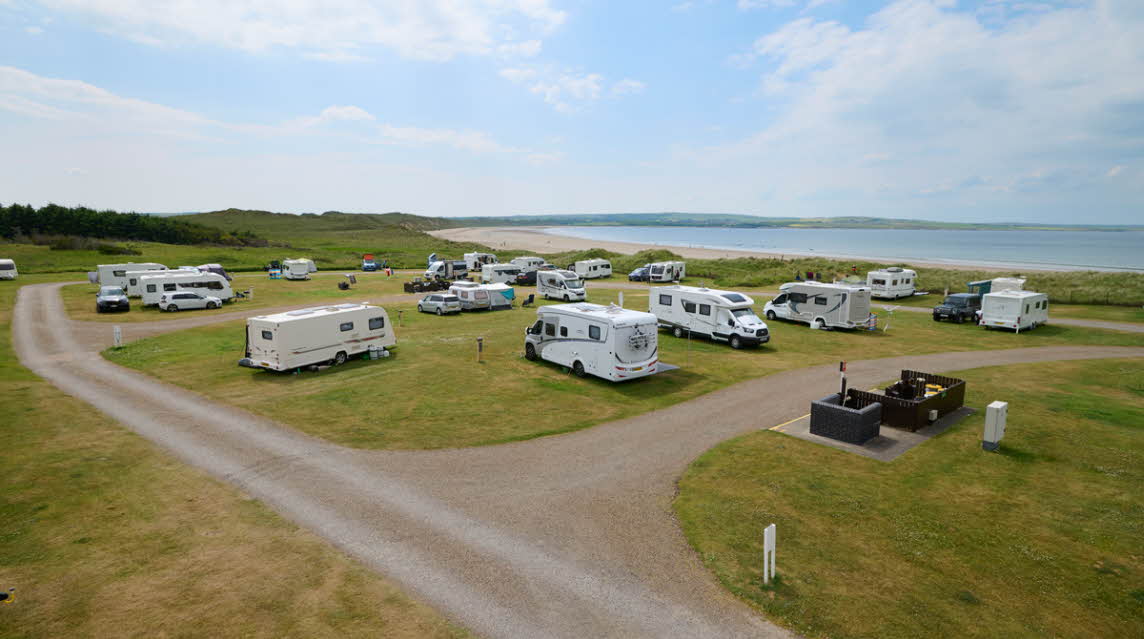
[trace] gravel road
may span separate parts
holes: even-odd
[[[18,357],[31,370],[183,459],[239,487],[403,586],[460,624],[489,637],[790,637],[719,587],[687,544],[670,510],[676,480],[696,456],[722,440],[802,415],[810,401],[834,390],[837,370],[829,366],[797,370],[748,381],[669,408],[565,435],[494,447],[433,451],[364,451],[341,448],[301,434],[273,422],[111,364],[97,354],[102,344],[64,314],[57,283],[22,287],[15,308],[13,332]],[[942,372],[980,366],[1057,360],[1144,356],[1144,347],[1056,347],[902,357],[849,363],[849,376],[856,387],[896,376],[901,367]],[[155,330],[174,330],[170,320]]]

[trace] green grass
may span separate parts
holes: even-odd
[[[983,453],[979,442],[983,424],[982,412],[888,464],[764,430],[723,443],[700,457],[684,475],[674,506],[689,542],[726,588],[776,621],[810,637],[1115,637],[1144,636],[1144,429],[1144,360],[1047,363],[986,368],[953,374],[968,381],[967,404],[978,409],[997,398],[1010,402],[1008,429],[999,453]],[[762,529],[770,523],[778,524],[777,565],[780,581],[768,587],[761,583]]]
[[[122,349],[104,351],[111,361],[152,374],[165,381],[207,393],[214,400],[236,405],[337,443],[361,448],[436,448],[492,444],[574,430],[664,407],[749,378],[844,358],[857,359],[916,353],[1069,344],[1141,344],[1139,336],[1050,325],[1019,335],[933,321],[927,316],[897,316],[889,332],[813,331],[800,324],[772,322],[773,343],[758,349],[738,351],[703,340],[682,340],[660,333],[661,360],[683,367],[629,383],[616,384],[593,378],[577,379],[557,366],[523,360],[523,331],[536,317],[531,310],[519,309],[442,318],[416,313],[412,304],[385,305],[392,319],[404,309],[404,325],[396,328],[398,345],[390,359],[352,362],[343,367],[293,375],[239,368],[236,363],[243,353],[244,323],[237,321],[132,342]],[[624,299],[630,308],[646,308],[646,294],[626,290]],[[589,300],[609,303],[616,294],[589,284]],[[543,415],[519,408],[542,395],[544,399]],[[485,337],[484,362],[476,362],[476,337]]]
[[[1117,306],[1109,305],[1053,303],[1049,309],[1050,321],[1055,317],[1098,320],[1115,322],[1144,323],[1144,307],[1138,306]],[[944,298],[943,291],[938,291],[930,295],[918,296],[896,300],[874,300],[874,306],[905,306],[931,308],[939,304]]]
[[[18,364],[11,345],[10,321],[16,290],[20,285],[65,279],[55,275],[29,275],[15,282],[0,282],[0,383],[3,387],[0,459],[4,489],[0,493],[0,589],[16,588],[15,602],[0,607],[0,636],[16,638],[201,636],[208,637],[454,637],[466,634],[318,538],[276,515],[265,506],[185,465],[82,403],[65,395]]]

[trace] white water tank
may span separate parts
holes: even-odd
[[[982,443],[983,449],[992,451],[997,449],[1004,434],[1006,424],[1008,403],[1000,401],[994,401],[986,407],[984,434]]]

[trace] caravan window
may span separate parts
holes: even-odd
[[[590,338],[594,340],[601,340],[601,331],[600,326],[590,325],[588,331]]]
[[[112,272],[112,273],[114,277],[124,277],[126,271],[124,270],[116,270]]]
[[[265,340],[271,341],[273,338],[273,333],[268,330],[264,330],[260,332],[262,337]]]
[[[167,283],[163,285],[163,290],[166,291],[174,291],[177,289],[177,285],[173,283]]]
[[[137,284],[137,279],[135,278],[130,278],[129,280],[129,284],[133,286]]]
[[[568,330],[566,326],[561,326],[560,329],[560,336],[563,337],[567,337],[568,335]]]
[[[711,306],[707,304],[699,304],[699,315],[710,316],[711,314]]]
[[[153,293],[157,291],[157,288],[155,284],[150,284],[146,286],[146,291],[150,293]]]
[[[884,286],[886,282],[884,279],[872,279],[872,284],[876,286]]]
[[[555,337],[556,330],[556,325],[552,323],[545,323],[545,336]]]
[[[828,299],[824,296],[816,296],[814,299],[814,303],[817,305],[823,305],[823,306],[827,305]]]
[[[793,293],[793,292],[789,294],[789,301],[793,303],[807,303],[807,295],[804,293]]]
[[[340,331],[343,332],[352,331],[354,327],[354,322],[346,322],[340,324]]]
[[[207,283],[206,288],[210,290],[222,290],[223,286],[221,282],[213,281]]]
[[[788,301],[788,297],[786,294],[782,294],[773,300],[773,304],[778,305],[784,304]]]
[[[369,330],[376,330],[384,328],[384,317],[375,317],[369,319]]]
[[[666,306],[671,306],[672,302],[672,297],[669,295],[660,294],[659,299],[659,304]]]
[[[682,303],[684,311],[690,313],[695,313],[696,309],[695,303],[683,299]]]

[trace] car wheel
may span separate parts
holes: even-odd
[[[586,373],[583,365],[581,361],[576,361],[573,365],[573,372],[576,376],[581,378],[585,377]]]
[[[420,303],[417,307],[418,312],[424,312],[423,308],[421,304]]]
[[[565,302],[569,302],[570,300],[570,296],[566,294],[565,294],[563,299],[564,299]]]
[[[337,353],[334,359],[334,365],[339,366],[343,364],[347,361],[348,357],[346,352],[342,351]]]
[[[739,336],[732,336],[730,340],[730,346],[734,349],[738,349],[742,348],[742,342]]]
[[[959,324],[963,323],[965,320],[964,316],[959,315],[955,317],[955,323]]]
[[[436,314],[439,316],[443,315],[443,311],[441,307],[438,307],[436,310]]]
[[[772,310],[766,312],[766,316],[768,320],[774,321],[777,317],[775,312]]]
[[[173,304],[169,304],[166,309],[169,312],[176,312],[179,310],[177,305]]]
[[[537,358],[535,347],[532,343],[526,343],[525,348],[525,358],[531,361],[535,361]]]
[[[97,304],[96,308],[96,312],[98,313],[102,313],[103,311],[103,310],[101,306]]]
[[[215,309],[219,308],[219,305],[212,302],[208,302],[206,306],[207,309]]]
[[[681,338],[684,336],[684,332],[682,328],[680,327],[675,327],[673,330],[673,335],[677,338]]]

